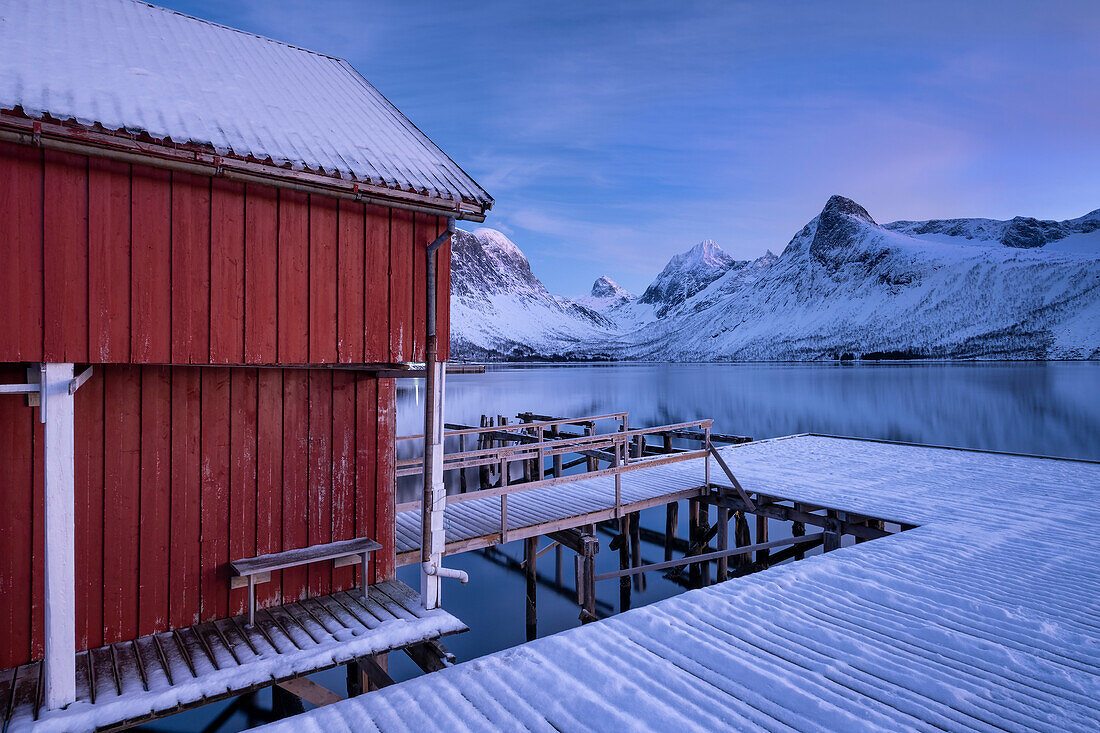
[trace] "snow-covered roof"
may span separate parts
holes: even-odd
[[[722,449],[746,490],[916,524],[917,528],[688,593],[278,722],[269,731],[445,730],[846,730],[1100,730],[1100,635],[1097,612],[1100,590],[1097,488],[1100,464],[813,436],[801,436]],[[691,472],[691,461],[674,467]]]
[[[253,158],[274,163],[452,201],[463,200],[488,209],[493,199],[346,61],[132,0],[0,0],[0,110],[22,109],[30,118],[50,118],[129,133],[146,133],[156,140],[211,146],[218,154]]]

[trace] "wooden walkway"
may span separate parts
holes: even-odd
[[[94,649],[77,655],[77,701],[63,710],[41,711],[41,662],[0,671],[0,705],[5,731],[71,731],[121,728],[352,661],[359,658],[467,630],[464,624],[443,610],[424,611],[417,594],[398,580],[370,586],[366,600],[358,589],[258,611],[256,625],[247,627],[247,617],[236,617]]]
[[[819,436],[797,436],[724,449],[722,453],[747,491],[917,525],[915,529],[851,546],[688,593],[274,724],[275,731],[547,730],[978,730],[1097,731],[1100,723],[1100,464]],[[665,469],[670,474],[691,474],[692,465],[678,464]]]
[[[621,476],[621,504],[616,508],[615,476],[605,475],[588,478],[578,477],[556,485],[528,490],[521,484],[512,485],[519,492],[508,494],[505,522],[502,526],[501,497],[476,498],[478,491],[463,495],[461,503],[448,502],[445,512],[446,554],[450,555],[486,547],[506,541],[517,540],[612,519],[620,515],[705,494],[705,469],[700,459],[663,463],[667,458],[638,459]],[[398,565],[411,564],[420,561],[421,515],[419,509],[398,512],[396,519]]]

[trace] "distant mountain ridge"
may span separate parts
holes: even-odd
[[[638,299],[605,276],[597,280],[590,295],[575,300],[551,296],[536,278],[522,252],[501,233],[486,229],[456,237],[453,271],[461,275],[452,286],[456,310],[451,319],[454,358],[488,359],[771,360],[814,360],[858,357],[963,358],[1100,358],[1100,210],[1063,222],[1017,217],[1011,220],[963,219],[894,222],[880,226],[862,206],[842,196],[832,196],[820,213],[798,232],[778,256],[770,252],[752,261],[737,261],[709,239],[674,257]],[[492,309],[470,305],[493,301]]]

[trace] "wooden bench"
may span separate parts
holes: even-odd
[[[382,548],[379,543],[367,537],[356,538],[236,560],[230,562],[231,587],[236,588],[247,584],[248,592],[249,626],[254,625],[255,609],[255,585],[270,581],[271,572],[287,568],[323,561],[334,561],[334,568],[361,562],[362,588],[365,597],[368,583],[368,559],[371,553]]]

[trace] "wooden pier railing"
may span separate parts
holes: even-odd
[[[710,431],[713,420],[708,419],[643,428],[627,429],[627,412],[604,415],[532,421],[511,425],[489,426],[447,431],[446,436],[490,434],[509,444],[446,455],[444,461],[444,472],[484,466],[498,467],[500,478],[498,485],[467,493],[450,495],[447,500],[449,504],[496,497],[501,499],[501,541],[506,543],[508,528],[508,496],[514,494],[592,478],[613,476],[615,480],[615,518],[622,514],[622,474],[659,465],[701,458],[707,459],[703,485],[709,484]],[[610,467],[566,475],[561,474],[561,463],[555,460],[552,477],[545,477],[545,460],[568,454],[577,454],[610,462]],[[588,425],[607,418],[620,422],[617,432],[547,437],[545,430],[563,425]],[[699,450],[673,449],[668,436],[680,436],[679,430],[701,435],[702,446]],[[538,469],[527,474],[538,477],[521,483],[511,483],[511,468],[515,462],[532,462]],[[413,458],[398,462],[397,476],[417,476],[422,470],[422,458]],[[644,456],[645,436],[664,436],[666,453]],[[421,501],[415,500],[397,505],[396,512],[420,509]],[[417,436],[402,436],[411,440]]]

